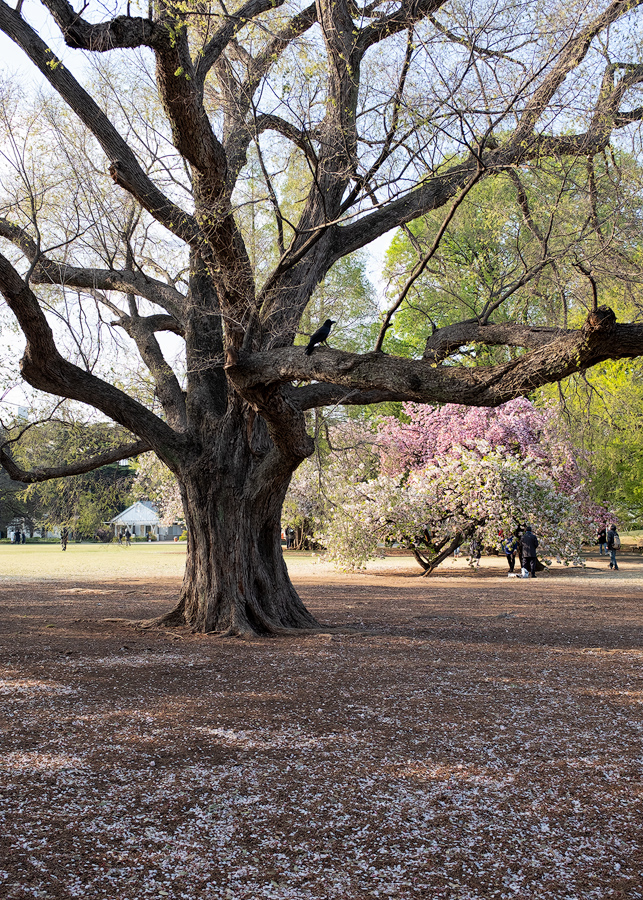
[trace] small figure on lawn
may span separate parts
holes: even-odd
[[[470,550],[470,567],[477,569],[480,565],[481,556],[482,550],[482,544],[480,539],[478,536],[474,536],[471,541]]]
[[[538,538],[532,531],[531,526],[527,525],[520,541],[523,577],[529,577],[536,578],[536,571],[537,559],[536,550],[538,546]],[[526,571],[526,576],[523,571]]]
[[[503,549],[506,556],[509,568],[509,574],[513,574],[515,565],[516,554],[520,544],[520,531],[518,528],[503,544]]]
[[[617,531],[616,525],[612,524],[606,536],[606,543],[610,556],[610,561],[609,568],[612,570],[618,570],[618,565],[616,559],[616,551],[620,549],[621,545],[621,541]]]
[[[606,526],[604,525],[598,530],[597,537],[597,541],[599,545],[599,555],[607,554],[606,543],[607,545]]]

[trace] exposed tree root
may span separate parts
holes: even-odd
[[[220,638],[227,638],[234,637],[242,639],[250,639],[280,637],[318,636],[341,634],[356,634],[367,633],[363,628],[355,629],[351,626],[327,626],[321,624],[317,627],[292,627],[272,626],[269,631],[257,632],[251,629],[244,629],[234,626],[223,631],[213,631],[203,632],[204,635]]]
[[[235,626],[222,631],[197,632],[192,629],[191,633],[216,638],[238,638],[242,640],[252,640],[275,637],[330,636],[344,634],[354,635],[371,634],[372,630],[366,629],[362,626],[341,625],[333,626],[321,624],[317,627],[282,627],[272,626],[270,631],[256,632],[250,628],[244,629]],[[135,628],[142,631],[148,631],[156,628],[165,630],[169,627],[166,614],[152,619],[140,620],[113,617],[101,619],[101,621]],[[185,635],[174,632],[165,631],[165,633],[183,639]],[[182,622],[180,627],[187,629],[191,628],[188,623]]]

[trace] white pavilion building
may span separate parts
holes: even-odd
[[[113,527],[116,535],[121,534],[128,528],[132,536],[145,537],[151,534],[158,540],[172,540],[176,536],[180,536],[183,530],[180,525],[165,526],[161,524],[160,519],[152,503],[148,501],[138,501],[112,519],[109,524]]]

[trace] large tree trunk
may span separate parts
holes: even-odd
[[[283,634],[292,630],[315,629],[321,627],[304,606],[290,580],[282,552],[281,535],[281,510],[292,472],[269,467],[262,479],[257,470],[260,466],[247,445],[243,434],[237,431],[234,438],[229,431],[224,435],[220,433],[200,460],[182,473],[181,482],[188,537],[186,568],[179,603],[162,621],[166,624],[189,624],[197,631],[230,635]]]

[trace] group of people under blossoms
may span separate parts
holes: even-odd
[[[521,568],[521,576],[536,578],[536,572],[539,566],[542,567],[537,558],[538,538],[532,530],[531,526],[527,525],[524,530],[518,529],[502,544],[508,563],[510,576],[514,574],[516,558],[520,561]]]
[[[518,557],[521,567],[521,577],[536,577],[536,571],[543,568],[542,564],[538,561],[536,552],[538,545],[538,538],[533,532],[531,526],[527,525],[523,533],[519,528],[503,543],[503,549],[507,558],[510,576],[514,574],[515,562]],[[610,555],[609,569],[614,571],[618,570],[616,551],[620,549],[621,544],[616,525],[612,524],[608,531],[605,525],[597,533],[600,555]]]

